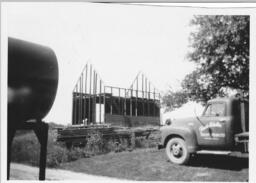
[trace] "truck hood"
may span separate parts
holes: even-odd
[[[190,117],[186,118],[176,119],[172,120],[172,125],[185,125],[189,123],[199,123],[198,119],[195,117]]]
[[[184,118],[172,120],[171,125],[165,125],[161,128],[163,129],[167,128],[171,128],[175,126],[184,126],[182,127],[188,126],[188,127],[200,124],[200,123],[196,117],[187,117],[189,118]]]

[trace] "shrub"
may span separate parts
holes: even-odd
[[[60,163],[67,162],[68,160],[68,152],[66,148],[65,147],[61,147],[61,146],[56,145],[51,147],[54,147],[50,149],[49,148],[47,155],[47,166],[50,167],[57,167]]]
[[[141,137],[137,137],[135,140],[135,148],[152,148],[157,147],[157,145],[159,141],[160,136],[160,132],[156,131],[158,132],[151,133],[148,137],[149,138]]]
[[[81,148],[75,147],[68,149],[66,147],[63,143],[56,142],[56,138],[57,134],[55,130],[50,129],[48,134],[47,163],[47,167],[56,167],[60,164],[65,162],[74,161],[81,158],[86,158],[95,155],[112,152],[119,152],[129,150],[131,146],[137,148],[147,148],[156,147],[158,135],[154,134],[150,135],[148,139],[142,138],[136,138],[132,135],[132,141],[130,142],[131,139],[123,138],[119,139],[113,138],[109,138],[107,139],[102,137],[101,133],[94,131],[90,133],[85,147]],[[12,148],[12,161],[29,164],[37,166],[39,165],[40,151],[40,144],[36,136],[33,131],[27,131],[24,133],[18,133],[15,137],[13,141]]]
[[[110,138],[108,139],[104,139],[103,144],[102,152],[104,153],[108,153],[112,151],[116,151],[117,145],[114,139]]]
[[[20,162],[27,163],[34,165],[38,165],[40,152],[40,145],[38,141],[36,135],[31,132],[27,133],[23,134],[25,135],[21,135],[15,136],[15,137],[12,144],[12,149],[11,160],[16,162]]]
[[[84,148],[75,147],[71,149],[70,149],[67,154],[67,159],[68,163],[70,161],[74,161],[81,158],[86,158],[90,157],[90,154],[86,152]]]
[[[31,131],[26,133],[15,136],[15,137],[12,144],[12,161],[16,162],[29,164],[37,166],[39,165],[40,151],[40,144],[36,136],[33,131]],[[73,148],[69,150],[67,150],[65,146],[61,143],[55,141],[56,137],[56,132],[53,130],[49,130],[48,138],[47,151],[47,166],[50,167],[56,167],[61,163],[77,160],[77,159],[82,158],[89,157],[88,153],[86,153],[84,149],[77,148]]]
[[[98,154],[103,152],[104,150],[103,151],[104,145],[103,147],[104,141],[102,135],[102,134],[96,131],[91,131],[88,135],[88,137],[86,145],[86,151],[87,151],[93,154],[93,155]]]

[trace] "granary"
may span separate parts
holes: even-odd
[[[122,88],[113,86],[106,86],[91,64],[86,64],[73,90],[72,125],[82,125],[109,124],[112,126],[135,127],[142,126],[156,126],[160,124],[160,95],[158,91],[143,73],[139,73],[134,80],[130,87],[126,88]]]

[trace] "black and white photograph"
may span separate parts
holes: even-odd
[[[31,180],[36,181],[69,181],[76,180],[88,182],[101,181],[163,181],[204,182],[253,182],[253,143],[249,141],[249,129],[253,131],[253,104],[255,88],[253,77],[255,58],[254,48],[255,26],[256,5],[212,4],[195,5],[164,3],[96,3],[88,2],[1,2],[1,181],[5,182],[10,180],[21,181]]]

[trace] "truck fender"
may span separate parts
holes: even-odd
[[[187,144],[188,150],[191,153],[196,152],[198,145],[196,135],[194,131],[192,129],[184,127],[171,127],[173,128],[169,129],[164,133],[162,141],[163,147],[166,147],[167,142],[172,138],[177,137],[181,138],[186,141],[184,142]]]

